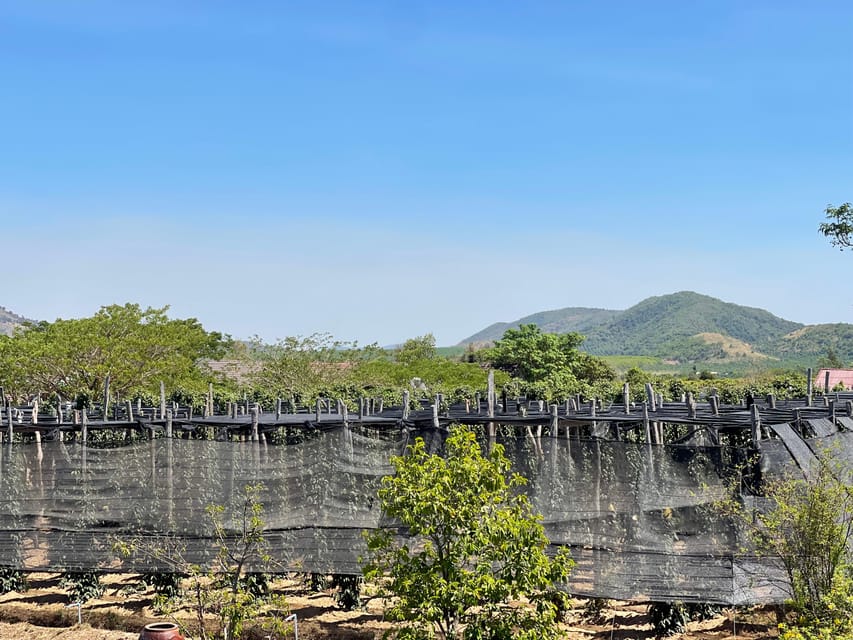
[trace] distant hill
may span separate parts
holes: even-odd
[[[767,345],[787,334],[801,328],[802,324],[781,319],[764,310],[727,303],[712,297],[692,292],[680,292],[668,295],[648,298],[618,315],[612,322],[595,327],[588,333],[584,347],[588,352],[599,355],[616,355],[621,354],[666,356],[673,355],[673,343],[685,347],[685,341],[695,345],[707,342],[695,336],[708,333],[732,337],[755,347]]]
[[[11,335],[16,327],[27,322],[31,322],[28,319],[18,315],[8,310],[4,307],[0,306],[0,334]]]
[[[712,297],[687,291],[648,298],[624,311],[578,308],[571,308],[542,312],[511,322],[494,324],[464,340],[460,344],[489,341],[500,338],[507,328],[529,323],[536,324],[546,332],[558,333],[577,331],[586,335],[583,350],[596,355],[652,356],[676,362],[707,363],[745,361],[766,365],[781,361],[792,362],[815,360],[825,355],[830,347],[844,362],[853,362],[853,324],[805,325],[780,318],[765,310],[728,303]]]
[[[467,338],[458,344],[462,345],[492,342],[501,338],[507,329],[517,328],[522,324],[535,324],[547,333],[566,333],[575,331],[585,334],[592,329],[613,319],[622,312],[611,310],[594,308],[568,307],[569,308],[539,312],[525,317],[513,322],[501,322],[493,324]]]

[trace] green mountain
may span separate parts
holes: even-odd
[[[0,334],[11,335],[16,327],[26,322],[29,322],[29,320],[10,311],[0,305]]]
[[[688,346],[706,343],[705,339],[696,337],[705,334],[717,334],[730,337],[756,347],[769,344],[787,334],[803,327],[802,324],[781,319],[764,310],[727,303],[712,297],[690,292],[680,292],[668,295],[648,298],[618,315],[612,322],[595,327],[588,334],[584,347],[588,352],[598,355],[632,354],[637,355],[674,356]],[[682,348],[674,350],[674,345]]]
[[[825,357],[829,350],[833,351],[841,361],[849,366],[853,365],[853,324],[841,323],[809,325],[785,335],[764,348],[784,359],[818,358]]]
[[[826,355],[830,347],[844,363],[853,362],[853,324],[837,324],[808,326],[780,318],[765,310],[728,303],[706,295],[686,291],[646,299],[624,311],[572,308],[537,313],[510,323],[496,323],[459,343],[492,341],[499,338],[506,329],[526,323],[536,324],[547,332],[579,331],[587,337],[582,349],[596,355],[612,355],[650,356],[681,363],[724,363],[737,362],[771,366],[775,364],[814,361]]]
[[[512,328],[517,328],[522,324],[535,324],[547,333],[566,333],[576,331],[585,335],[594,328],[611,320],[622,312],[595,308],[569,307],[568,308],[539,312],[525,317],[513,322],[501,322],[493,324],[467,338],[458,344],[463,345],[492,342],[502,337],[506,330]]]

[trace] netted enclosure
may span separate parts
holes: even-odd
[[[755,557],[737,523],[723,514],[717,503],[734,495],[760,508],[760,480],[792,473],[807,478],[816,465],[830,457],[847,470],[853,462],[853,434],[843,432],[834,417],[800,417],[776,408],[771,426],[762,426],[746,408],[687,419],[658,411],[652,425],[633,414],[549,415],[546,408],[542,416],[507,417],[470,414],[443,417],[437,426],[434,412],[426,413],[423,420],[390,412],[361,421],[300,419],[286,424],[276,418],[236,421],[220,417],[171,425],[168,433],[145,424],[137,436],[95,437],[91,430],[85,444],[79,433],[12,433],[0,451],[0,567],[28,570],[92,570],[149,572],[166,570],[162,557],[139,549],[175,549],[185,560],[203,565],[212,562],[219,548],[208,510],[213,504],[225,507],[221,518],[228,535],[240,536],[240,498],[246,486],[258,485],[270,561],[263,571],[359,575],[359,558],[365,551],[362,531],[396,524],[383,518],[377,495],[382,477],[394,471],[389,458],[403,454],[416,437],[425,438],[429,452],[441,453],[449,421],[473,423],[484,449],[501,445],[515,470],[528,480],[525,488],[553,546],[568,546],[577,564],[565,589],[582,596],[631,600],[740,604],[783,601],[780,567],[771,559]],[[117,546],[137,542],[134,553],[117,553]]]

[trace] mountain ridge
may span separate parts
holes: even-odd
[[[612,310],[578,307],[570,307],[531,314],[513,322],[494,323],[464,340],[460,344],[492,342],[501,337],[507,328],[533,323],[549,334],[576,331],[586,336],[582,350],[598,356],[613,355],[651,356],[684,362],[722,361],[734,359],[759,361],[796,360],[825,355],[830,347],[843,360],[853,360],[853,324],[840,323],[816,325],[807,325],[781,318],[763,309],[734,304],[691,291],[680,292],[647,298],[624,310]]]

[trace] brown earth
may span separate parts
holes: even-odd
[[[155,615],[151,608],[153,594],[152,590],[138,591],[138,577],[126,574],[105,576],[103,580],[107,588],[102,598],[87,602],[82,608],[82,625],[77,625],[77,608],[67,608],[68,597],[59,586],[59,574],[30,574],[30,589],[24,593],[11,592],[0,597],[0,640],[136,640],[143,625],[165,619]],[[285,595],[290,608],[298,617],[299,639],[306,640],[378,640],[391,626],[382,620],[381,600],[369,597],[360,610],[348,612],[336,608],[331,591],[310,594],[304,583],[294,579],[276,583],[275,587]],[[649,640],[654,637],[644,605],[614,603],[605,610],[600,625],[584,620],[583,600],[577,600],[569,614],[565,628],[567,640]],[[774,615],[769,610],[729,611],[710,620],[691,624],[688,632],[670,637],[677,640],[727,640],[731,639],[764,640],[777,637]],[[181,619],[191,619],[191,613],[185,610],[179,613]],[[293,637],[292,629],[287,636],[271,636],[272,639]],[[256,639],[268,638],[267,634],[255,634]]]

